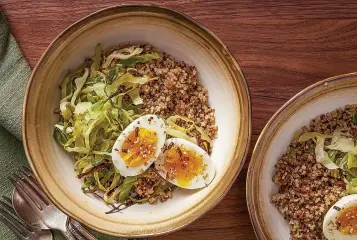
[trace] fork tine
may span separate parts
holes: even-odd
[[[33,189],[41,199],[47,206],[51,204],[52,203],[44,193],[36,179],[34,177],[30,170],[25,166],[21,166],[23,167],[19,169],[20,176],[21,175],[23,180],[27,182],[27,184],[33,188]]]
[[[13,207],[12,208],[12,204],[11,200],[8,197],[4,196],[2,196],[2,200],[0,200],[0,204],[3,208],[5,210],[9,212],[15,216],[17,215]]]
[[[0,216],[1,216],[3,220],[8,221],[6,222],[12,226],[11,228],[8,224],[8,227],[13,231],[19,233],[25,238],[31,233],[31,232],[27,226],[5,210],[6,209],[0,208]],[[7,204],[3,202],[3,200],[0,201],[2,207],[7,206]]]
[[[16,228],[5,218],[0,214],[0,221],[2,221],[14,234],[22,240],[26,240],[27,236],[24,236],[23,233],[22,233]]]
[[[20,167],[20,171],[22,171],[25,175],[30,176],[32,175],[32,171],[26,166],[22,166]]]
[[[35,179],[31,176],[25,176],[25,178],[23,180],[25,184],[34,190],[34,191],[40,199],[41,201],[42,199],[43,203],[47,205],[47,206],[51,204],[50,200],[48,198],[44,193],[43,191],[38,185]]]
[[[11,177],[9,177],[14,186],[19,193],[26,201],[32,208],[33,210],[38,211],[42,211],[43,209],[38,200],[37,202],[35,199],[36,197],[32,196],[35,194],[31,194],[31,190],[30,190],[24,186],[24,184],[22,180],[17,182]]]
[[[19,169],[18,172],[21,177],[22,175],[22,179],[27,178],[25,177],[29,177],[32,175],[30,175],[25,171],[23,169]]]
[[[32,171],[26,166],[23,165],[21,169],[25,172],[27,173],[27,175],[31,176],[32,175]]]
[[[26,166],[22,166],[22,168],[20,168],[20,171],[26,176],[30,178],[31,178],[31,179],[37,186],[41,188],[41,187],[36,179],[35,179],[34,175],[30,169]]]

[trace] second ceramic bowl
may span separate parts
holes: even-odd
[[[281,156],[286,152],[287,148],[291,141],[295,132],[304,126],[308,126],[311,120],[317,116],[348,104],[357,104],[357,72],[330,78],[317,83],[300,92],[290,100],[282,107],[278,111],[269,121],[263,130],[255,146],[249,167],[246,185],[247,185],[247,200],[250,216],[258,239],[263,239],[284,240],[290,238],[290,229],[288,223],[271,202],[272,195],[276,194],[278,190],[278,186],[274,184],[272,180],[275,170],[275,165]]]

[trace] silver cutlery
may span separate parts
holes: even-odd
[[[16,189],[17,188],[14,188],[12,194],[12,203],[14,210],[19,217],[25,222],[31,226],[41,229],[46,229],[47,227],[42,221],[40,217],[36,214],[29,204],[26,201],[19,193]]]
[[[5,225],[9,227],[10,231],[11,229],[17,237],[22,240],[51,240],[53,239],[52,234],[50,230],[43,230],[29,226],[29,225],[23,222],[17,217],[15,212],[11,204],[11,200],[8,198],[3,196],[1,200],[0,201],[0,219]]]
[[[37,182],[30,171],[30,170],[24,167],[20,171],[19,173],[14,175],[11,179],[15,187],[13,202],[15,209],[19,216],[32,225],[44,229],[56,229],[62,232],[67,239],[72,240],[96,240],[96,238],[90,234],[87,230],[83,228],[81,224],[70,218],[58,209],[48,198],[41,189]],[[27,210],[23,209],[27,206]],[[33,217],[37,215],[37,219]]]

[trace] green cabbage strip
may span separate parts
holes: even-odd
[[[79,103],[75,106],[75,108],[74,113],[78,115],[81,114],[82,114],[88,110],[92,105],[92,103],[90,102],[81,102]]]
[[[126,73],[120,76],[109,85],[106,88],[106,92],[110,94],[112,94],[116,92],[121,85],[123,85],[127,87],[136,87],[139,85],[147,83],[150,79],[148,76],[136,77],[129,73]]]
[[[128,92],[128,94],[130,97],[134,105],[138,105],[143,104],[143,101],[141,97],[140,98],[140,93],[139,88],[136,88],[132,90],[133,91]]]
[[[99,44],[97,44],[95,50],[95,55],[92,60],[93,60],[92,63],[90,70],[90,76],[93,77],[94,77],[98,75],[98,71],[100,67],[101,59],[101,45]]]
[[[316,139],[316,143],[315,152],[316,160],[319,164],[320,163],[330,170],[339,168],[332,160],[324,149],[324,147],[325,137],[317,136]]]
[[[132,47],[125,48],[115,51],[108,56],[105,61],[102,67],[105,69],[109,67],[111,63],[114,59],[128,59],[134,56],[142,53],[143,49],[139,47],[131,46]]]
[[[341,134],[339,131],[335,131],[332,136],[328,136],[320,133],[312,132],[307,132],[301,135],[298,142],[302,142],[312,140],[316,143],[315,147],[315,151],[316,161],[320,163],[333,172],[331,172],[334,176],[338,176],[338,172],[335,170],[341,169],[345,177],[346,186],[346,190],[351,194],[357,194],[357,147],[354,139],[343,136]],[[331,139],[331,143],[325,146],[325,139]]]
[[[192,142],[196,144],[198,143],[198,138],[197,140],[194,136],[194,131],[198,132],[200,136],[200,140],[202,143],[201,147],[208,153],[210,154],[211,152],[211,147],[213,143],[213,141],[203,129],[195,124],[191,119],[181,116],[177,115],[173,115],[166,119],[167,127],[167,134],[172,137],[176,137],[185,139]],[[184,123],[182,124],[178,125],[180,124],[178,123]]]
[[[344,137],[341,136],[334,139],[332,139],[331,144],[325,147],[332,150],[337,150],[346,153],[354,151],[355,146],[354,141],[353,139]]]
[[[69,120],[72,118],[72,114],[74,110],[74,109],[73,105],[69,102],[61,102],[60,105],[60,111],[63,118],[68,121]]]
[[[185,132],[177,130],[171,128],[167,128],[166,131],[169,136],[176,138],[181,138],[191,142],[197,144],[197,142],[196,138],[188,136]]]
[[[122,59],[120,62],[120,64],[124,67],[133,67],[135,64],[140,63],[148,62],[152,60],[161,58],[162,57],[161,53],[157,52],[153,52],[155,53],[141,55],[132,57],[127,59]]]
[[[72,97],[75,90],[75,85],[74,80],[79,77],[83,71],[83,68],[81,68],[72,73],[68,74],[64,80],[61,85],[61,98],[62,98],[61,102],[68,102]]]
[[[310,140],[310,139],[315,140],[315,138],[319,137],[324,138],[328,138],[328,136],[327,135],[315,132],[306,132],[304,133],[300,136],[298,141],[300,142],[304,142]]]
[[[86,68],[85,67],[83,76],[79,77],[74,80],[76,88],[76,90],[73,94],[73,95],[71,99],[71,104],[74,105],[75,105],[75,100],[76,102],[77,97],[82,89],[89,75],[89,70]]]
[[[119,194],[119,201],[120,203],[124,203],[128,198],[130,191],[133,189],[138,178],[138,176],[129,176],[131,177],[126,177],[123,182],[122,188],[120,193]]]

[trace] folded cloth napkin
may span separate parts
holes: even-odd
[[[21,130],[22,108],[24,93],[28,77],[31,71],[28,64],[24,58],[13,36],[11,35],[4,16],[0,9],[0,184],[0,191],[1,195],[11,196],[13,186],[7,178],[22,165],[27,165],[26,158],[21,140]],[[0,239],[17,239],[15,235],[0,221]],[[109,240],[117,238],[102,235],[92,232],[100,240]],[[65,239],[61,234],[54,232],[54,239]]]

